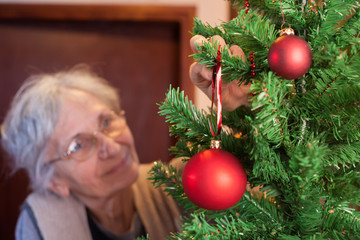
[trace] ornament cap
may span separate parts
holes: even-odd
[[[283,25],[286,23],[284,23],[281,25],[280,36],[287,35],[295,35],[295,33],[293,29],[292,29],[290,24],[287,24],[290,26],[287,28],[283,28]]]
[[[212,149],[221,149],[221,140],[211,140],[210,147]]]

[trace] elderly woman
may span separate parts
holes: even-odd
[[[65,239],[87,240],[92,239],[131,239],[147,235],[154,240],[163,239],[171,232],[178,231],[180,213],[173,199],[167,196],[160,188],[156,189],[146,179],[151,165],[140,165],[134,143],[134,140],[123,113],[120,108],[117,92],[107,82],[84,67],[76,67],[70,70],[51,74],[41,74],[30,77],[21,87],[14,98],[10,109],[1,128],[3,146],[14,159],[14,170],[24,168],[28,173],[33,190],[24,203],[16,228],[16,239],[48,239],[52,240]],[[239,88],[236,83],[224,83],[222,88],[223,94],[223,107],[233,111],[239,105],[247,103],[247,89],[243,87]],[[211,97],[211,81],[212,71],[195,62],[190,69],[191,80],[206,94]],[[193,49],[197,51],[196,47],[207,40],[201,36],[196,36],[189,41]],[[241,49],[232,47],[228,50],[233,54],[243,56]],[[215,36],[211,41],[215,39],[225,46],[223,38]]]
[[[175,202],[159,189],[154,189],[150,182],[146,180],[150,165],[140,165],[132,135],[120,106],[117,92],[104,80],[83,67],[76,67],[68,71],[32,76],[20,88],[13,101],[2,127],[2,144],[14,159],[15,168],[26,168],[34,191],[26,200],[17,224],[16,239],[129,239],[148,234],[153,239],[162,239],[171,232],[178,230],[179,212]]]

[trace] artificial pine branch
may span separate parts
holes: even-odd
[[[177,157],[189,157],[193,155],[203,147],[202,145],[208,145],[209,147],[211,133],[210,126],[211,122],[209,117],[205,117],[205,115],[202,111],[198,111],[196,108],[188,98],[184,96],[184,92],[178,89],[174,89],[170,86],[169,90],[166,96],[166,99],[163,103],[159,104],[159,113],[161,116],[165,115],[166,122],[170,122],[170,134],[179,138],[179,143],[176,147],[181,147],[181,151],[174,152]],[[181,152],[184,154],[179,154]]]
[[[275,235],[284,228],[283,216],[275,205],[264,199],[262,201],[254,200],[249,193],[245,193],[244,198],[234,207],[224,212],[213,212],[209,211],[205,213],[190,214],[191,219],[184,224],[183,232],[171,235],[175,239],[186,239],[190,238],[211,239],[245,239],[257,237],[263,237],[269,234]],[[251,220],[256,219],[261,226],[253,224]],[[211,224],[210,225],[209,220],[213,219]]]
[[[245,10],[239,11],[239,16],[235,18],[228,23],[224,23],[222,26],[225,32],[223,34],[225,39],[231,44],[235,44],[241,47],[245,51],[249,53],[255,49],[260,52],[258,48],[263,49],[267,49],[270,43],[272,43],[276,38],[277,31],[274,26],[270,21],[261,15],[257,14],[257,12],[250,11],[245,15]],[[243,39],[243,37],[248,37],[252,37],[249,39]],[[196,29],[193,30],[196,31]]]
[[[221,35],[229,45],[238,44],[244,51],[247,59],[251,52],[255,52],[256,78],[250,79],[250,63],[229,55],[228,51],[222,49],[222,65],[225,80],[251,84],[252,97],[249,108],[239,108],[232,112],[224,112],[223,117],[224,130],[220,136],[224,149],[234,154],[241,161],[248,173],[249,186],[259,188],[260,192],[252,197],[253,190],[245,193],[242,199],[232,208],[222,211],[209,211],[200,208],[191,203],[183,192],[179,173],[171,174],[167,167],[156,168],[153,179],[156,186],[165,185],[166,191],[185,206],[188,211],[193,212],[188,218],[184,217],[183,231],[172,235],[173,239],[299,239],[360,239],[359,212],[354,212],[354,206],[360,203],[360,125],[360,87],[359,83],[360,71],[360,42],[358,36],[360,28],[359,13],[360,6],[358,0],[330,0],[316,1],[320,5],[313,6],[305,1],[281,0],[282,12],[279,0],[248,0],[252,9],[245,13],[243,0],[231,1],[240,8],[238,17],[215,28],[196,19],[193,34],[199,34],[209,38],[214,35]],[[165,116],[170,125],[170,133],[178,139],[177,144],[170,149],[175,155],[190,158],[199,151],[209,148],[209,143],[212,137],[210,127],[215,128],[215,118],[213,112],[207,113],[200,111],[185,98],[184,93],[170,88],[165,100],[160,106],[160,114]],[[282,13],[297,35],[307,41],[312,51],[313,61],[311,68],[305,75],[292,81],[283,79],[270,71],[267,58],[269,48],[275,40],[283,22]],[[194,59],[211,69],[216,63],[216,48],[206,42],[200,49],[200,53],[193,55]]]
[[[276,38],[277,31],[274,30],[274,26],[268,20],[252,11],[245,15],[243,9],[240,15],[229,23],[224,23],[222,26],[223,31],[220,31],[218,27],[212,28],[198,20],[195,20],[194,33],[209,37],[214,36],[210,34],[220,35],[230,44],[235,44],[241,47],[248,57],[252,51],[256,56],[256,64],[261,68],[266,60],[267,55],[267,51],[270,45]],[[250,67],[249,63],[243,61],[237,57],[231,57],[227,51],[222,51],[223,72],[225,81],[234,81],[240,79],[239,84],[244,82],[249,84]],[[212,68],[216,62],[216,51],[210,43],[205,43],[201,49],[201,52],[193,55],[194,59],[198,60],[202,64]],[[206,28],[212,34],[203,32]]]
[[[325,209],[321,229],[324,231],[328,230],[328,236],[340,236],[344,239],[358,239],[360,230],[360,212],[354,212],[354,209],[349,207],[348,202],[342,201],[327,201],[324,205]]]
[[[181,206],[188,211],[194,211],[198,209],[193,203],[189,201],[184,192],[181,182],[181,170],[171,165],[166,165],[159,161],[154,163],[154,167],[149,172],[150,176],[148,179],[151,181],[155,188],[162,187],[167,194],[172,196]]]
[[[337,87],[334,91],[329,91],[325,94],[318,95],[314,94],[308,94],[302,99],[308,102],[307,108],[308,107],[307,111],[310,115],[308,117],[313,119],[312,123],[314,128],[317,129],[317,133],[326,132],[329,138],[328,143],[333,143],[339,141],[343,141],[350,142],[359,141],[360,133],[352,130],[360,128],[360,115],[358,114],[359,108],[358,100],[360,97],[360,88],[357,86],[342,86],[341,88]]]
[[[347,17],[351,12],[355,11],[356,5],[358,6],[359,5],[358,1],[354,0],[349,0],[345,1],[339,0],[334,0],[330,1],[326,1],[326,4],[324,4],[324,20],[321,25],[320,31],[319,32],[319,36],[322,36],[323,39],[329,39],[333,36],[338,33],[341,28],[344,27],[340,23],[341,21],[345,21]]]
[[[251,89],[257,95],[252,98],[252,110],[257,113],[253,123],[256,126],[254,130],[258,134],[262,134],[266,139],[276,147],[284,143],[285,141],[289,143],[290,139],[287,139],[289,135],[287,123],[288,121],[288,106],[286,98],[291,98],[293,84],[285,82],[277,77],[271,72],[269,72],[268,76],[263,75],[259,77],[264,80],[261,82],[254,82]]]

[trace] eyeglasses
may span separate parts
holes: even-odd
[[[47,162],[46,165],[52,164],[60,160],[74,159],[76,161],[83,161],[90,157],[96,147],[98,140],[98,134],[101,133],[106,136],[113,139],[121,135],[126,127],[126,120],[124,110],[119,115],[114,112],[100,116],[99,123],[99,128],[92,133],[80,133],[75,136],[70,142],[67,146],[66,151],[64,152],[58,157]]]

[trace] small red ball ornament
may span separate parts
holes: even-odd
[[[237,203],[244,194],[247,182],[246,172],[238,159],[232,154],[218,148],[213,148],[198,153],[191,158],[186,165],[183,172],[182,180],[184,191],[187,196],[193,203],[202,208],[210,210],[223,210],[231,207]]]
[[[309,69],[311,65],[312,61],[312,55],[311,50],[307,42],[301,38],[292,34],[293,30],[290,28],[292,30],[287,29],[283,30],[283,35],[276,39],[270,47],[268,54],[268,63],[271,70],[277,74],[277,75],[289,80],[298,78],[305,74]]]

